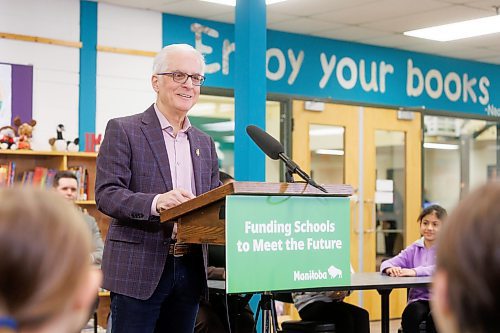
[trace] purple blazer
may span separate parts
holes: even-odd
[[[139,299],[148,299],[153,293],[160,279],[167,258],[173,225],[169,223],[160,224],[159,217],[151,215],[152,201],[156,195],[173,189],[168,157],[160,124],[152,105],[144,113],[110,120],[107,125],[105,135],[97,159],[96,187],[95,192],[97,206],[100,211],[112,218],[105,244],[102,266],[104,278],[103,287],[113,292]],[[187,132],[193,165],[196,195],[204,193],[219,186],[218,160],[213,140],[206,134],[192,126]],[[199,246],[198,265],[205,265],[204,254]],[[200,276],[200,282],[206,286],[206,276]]]

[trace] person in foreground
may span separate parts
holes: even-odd
[[[431,276],[434,272],[435,268],[436,248],[436,240],[442,224],[447,215],[446,210],[438,205],[431,205],[422,210],[417,220],[420,228],[421,238],[406,248],[397,256],[385,261],[381,263],[380,271],[390,276]],[[422,322],[426,320],[426,328],[427,332],[435,332],[435,329],[430,309],[428,288],[411,288],[409,292],[407,305],[403,311],[401,324],[404,333],[420,333],[419,327]]]
[[[66,170],[62,171],[59,171],[55,174],[54,179],[53,186],[57,193],[61,194],[66,199],[73,203],[77,200],[78,183],[76,175],[72,171]],[[86,224],[90,231],[92,236],[92,250],[90,254],[91,262],[99,268],[102,260],[104,244],[102,238],[99,228],[94,217],[93,217],[87,213],[82,212],[82,216],[86,223]],[[81,211],[81,210],[77,205],[76,207]]]
[[[431,303],[437,327],[441,333],[483,333],[500,332],[500,218],[500,183],[496,181],[482,186],[463,199],[452,213],[441,233],[438,243],[436,271],[433,280]]]
[[[201,296],[207,294],[206,267],[206,249],[200,245],[177,243],[174,222],[160,223],[160,210],[167,210],[219,186],[218,161],[214,142],[208,135],[190,125],[187,113],[197,102],[203,82],[205,64],[202,54],[188,44],[173,44],[162,49],[155,58],[151,80],[152,87],[156,94],[156,101],[144,112],[130,116],[109,120],[97,159],[96,188],[96,202],[99,210],[112,218],[105,244],[102,266],[104,277],[103,287],[111,292],[112,333],[134,332],[143,333],[163,332],[192,333]]]
[[[92,266],[89,260],[90,247],[90,234],[79,212],[56,193],[28,188],[0,189],[0,333],[71,333],[79,331],[87,321],[89,312],[95,300],[101,280],[101,272]]]

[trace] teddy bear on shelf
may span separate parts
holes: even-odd
[[[17,149],[27,150],[31,150],[31,140],[34,128],[37,123],[33,118],[29,123],[22,123],[20,117],[14,117],[14,124],[17,128],[17,135],[18,133],[17,142]]]
[[[11,126],[4,126],[0,128],[0,149],[4,150],[8,149],[12,150],[16,150],[17,149],[16,136],[16,130]]]
[[[59,151],[66,151],[75,152],[79,150],[79,138],[74,139],[76,140],[70,141],[66,141],[63,136],[63,132],[65,131],[65,128],[63,124],[58,124],[56,130],[56,138],[50,138],[49,141],[50,146],[51,144],[52,150]]]

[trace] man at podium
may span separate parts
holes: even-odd
[[[112,218],[105,245],[102,267],[104,276],[103,287],[111,291],[112,333],[192,332],[200,298],[207,290],[203,251],[201,245],[187,244],[176,244],[176,230],[173,223],[160,223],[159,212],[174,207],[219,186],[218,160],[213,139],[191,125],[186,113],[197,103],[204,77],[205,62],[200,52],[187,44],[173,44],[162,49],[155,58],[151,80],[152,86],[157,95],[155,103],[140,114],[109,120],[97,160],[96,200],[99,210]]]

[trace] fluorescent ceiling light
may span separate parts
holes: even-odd
[[[202,0],[200,1],[208,2],[225,5],[231,6],[235,6],[236,4],[236,0]],[[287,1],[285,0],[266,0],[266,5],[270,5],[272,4]]]
[[[404,35],[421,38],[439,41],[449,41],[484,35],[496,33],[500,32],[500,15],[493,16],[476,19],[443,25],[420,29],[404,32]]]
[[[344,151],[343,150],[333,149],[318,149],[314,151],[316,154],[329,155],[335,155],[340,156],[344,155]]]
[[[451,150],[456,150],[459,148],[457,144],[452,144],[434,143],[427,142],[423,144],[424,148],[432,149]]]
[[[325,136],[336,135],[340,135],[344,133],[344,128],[342,127],[336,127],[331,126],[333,127],[310,128],[309,133],[310,136]]]

